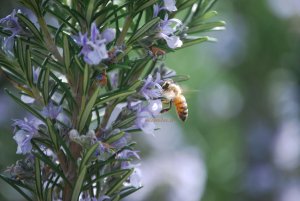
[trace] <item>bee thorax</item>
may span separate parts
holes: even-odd
[[[175,92],[173,91],[165,91],[164,90],[163,97],[169,100],[173,100],[176,96]]]

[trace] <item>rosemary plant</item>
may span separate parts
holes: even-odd
[[[0,177],[19,192],[27,200],[51,201],[56,200],[72,201],[119,200],[133,193],[141,188],[140,173],[136,162],[140,157],[130,134],[139,132],[152,133],[156,130],[155,124],[147,119],[158,116],[163,107],[162,98],[162,83],[167,79],[182,81],[187,77],[177,75],[174,71],[165,67],[163,59],[168,53],[212,39],[199,33],[222,28],[225,22],[209,20],[218,14],[210,9],[217,0],[144,0],[20,0],[24,10],[15,10],[8,16],[0,20],[0,32],[2,36],[2,47],[0,51],[0,61],[1,69],[7,79],[15,87],[13,91],[6,89],[7,94],[30,114],[27,118],[13,121],[14,133],[13,138],[18,145],[17,153],[25,156],[6,170]],[[175,17],[181,15],[181,20]]]

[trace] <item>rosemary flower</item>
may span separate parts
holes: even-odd
[[[107,44],[113,41],[115,37],[115,30],[110,28],[105,30],[101,35],[100,32],[97,27],[95,23],[93,23],[91,27],[90,36],[90,38],[88,38],[88,33],[83,34],[79,32],[79,36],[73,36],[73,38],[78,45],[82,46],[81,52],[79,54],[84,56],[84,61],[89,64],[92,65],[98,65],[103,59],[107,59],[108,55],[106,45]]]

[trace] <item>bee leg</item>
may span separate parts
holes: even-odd
[[[163,113],[167,112],[171,109],[172,105],[172,101],[169,102],[169,107],[162,109],[160,113]]]
[[[169,104],[170,102],[171,101],[165,98],[164,98],[161,100],[163,104]]]

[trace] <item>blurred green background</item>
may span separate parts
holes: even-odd
[[[143,158],[141,165],[144,188],[127,200],[137,201],[151,201],[155,200],[168,201],[262,201],[300,201],[300,107],[299,103],[300,59],[300,0],[220,0],[215,8],[219,13],[218,18],[227,22],[226,30],[207,34],[218,38],[218,43],[206,43],[170,54],[166,59],[168,66],[175,69],[178,74],[187,74],[191,76],[190,80],[182,84],[189,106],[189,120],[183,124],[177,118],[174,110],[163,117],[172,121],[157,123],[161,130],[154,136],[137,136],[135,140],[139,140]],[[1,113],[0,120],[1,131],[0,138],[0,168],[3,170],[17,159],[15,154],[16,146],[12,138],[11,119],[26,116],[3,92],[7,82],[1,77],[0,109]],[[0,200],[7,201],[22,200],[17,193],[5,184],[0,182]],[[1,0],[0,17],[6,16],[17,5],[12,1]]]

